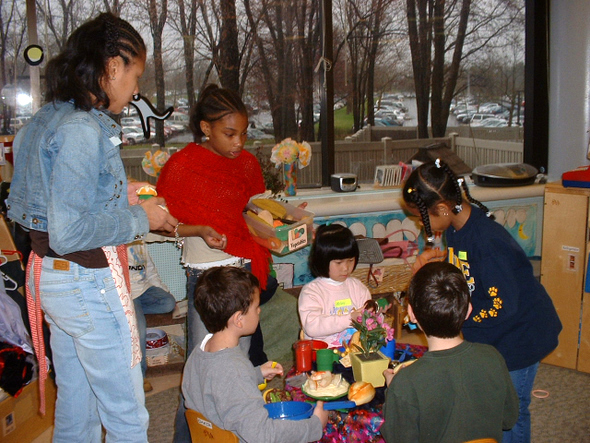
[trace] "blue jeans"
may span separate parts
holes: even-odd
[[[146,354],[146,331],[147,327],[145,314],[162,314],[172,312],[175,306],[176,301],[173,295],[161,288],[156,286],[151,286],[140,296],[134,299],[134,304],[139,332],[140,343],[142,352],[142,358],[141,365],[142,373],[144,377],[147,369]]]
[[[529,443],[531,439],[531,426],[529,406],[531,401],[531,394],[533,387],[535,377],[539,367],[539,361],[531,366],[518,370],[510,371],[510,375],[517,394],[519,399],[519,416],[516,424],[512,429],[503,433],[502,443]]]
[[[140,365],[131,368],[131,336],[126,317],[109,268],[89,269],[64,260],[44,257],[40,283],[40,298],[42,307],[51,332],[51,343],[58,393],[54,423],[53,442],[101,442],[101,423],[106,431],[106,442],[146,442],[149,417],[145,404],[142,375]]]

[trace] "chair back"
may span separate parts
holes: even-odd
[[[200,443],[204,442],[219,443],[238,443],[239,441],[238,437],[230,431],[221,429],[204,417],[200,412],[190,409],[186,409],[185,414],[189,427],[192,443]]]
[[[483,439],[478,439],[470,440],[463,443],[498,443],[496,439],[492,438],[481,438]]]

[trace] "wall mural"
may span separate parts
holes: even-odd
[[[425,241],[421,225],[416,217],[407,215],[401,211],[359,214],[331,217],[316,217],[314,221],[314,229],[321,224],[330,223],[338,223],[348,227],[354,234],[372,238],[383,239],[387,238],[391,253],[390,258],[395,258],[399,261],[416,254],[423,249]],[[541,245],[540,228],[542,221],[542,212],[543,198],[536,198],[495,202],[486,202],[487,207],[494,212],[497,222],[504,226],[523,249],[529,258],[539,258]],[[314,279],[309,270],[307,262],[310,246],[281,257],[273,255],[277,278],[286,288],[303,285]],[[444,241],[441,235],[437,235],[435,241],[435,247],[444,248]]]

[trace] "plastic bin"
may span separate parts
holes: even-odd
[[[291,215],[296,222],[293,224],[287,224],[274,228],[263,222],[253,219],[244,213],[244,217],[249,228],[256,242],[267,248],[276,255],[283,256],[305,247],[312,243],[313,223],[314,213],[299,208],[290,204],[278,201],[287,211],[287,215]],[[250,202],[245,208],[256,212],[259,208]]]

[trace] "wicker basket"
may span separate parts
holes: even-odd
[[[363,282],[369,289],[372,295],[387,293],[405,291],[409,284],[412,274],[410,264],[402,260],[396,259],[391,260],[386,260],[379,264],[370,266],[366,265],[358,265],[352,276]],[[390,264],[393,260],[394,264]]]

